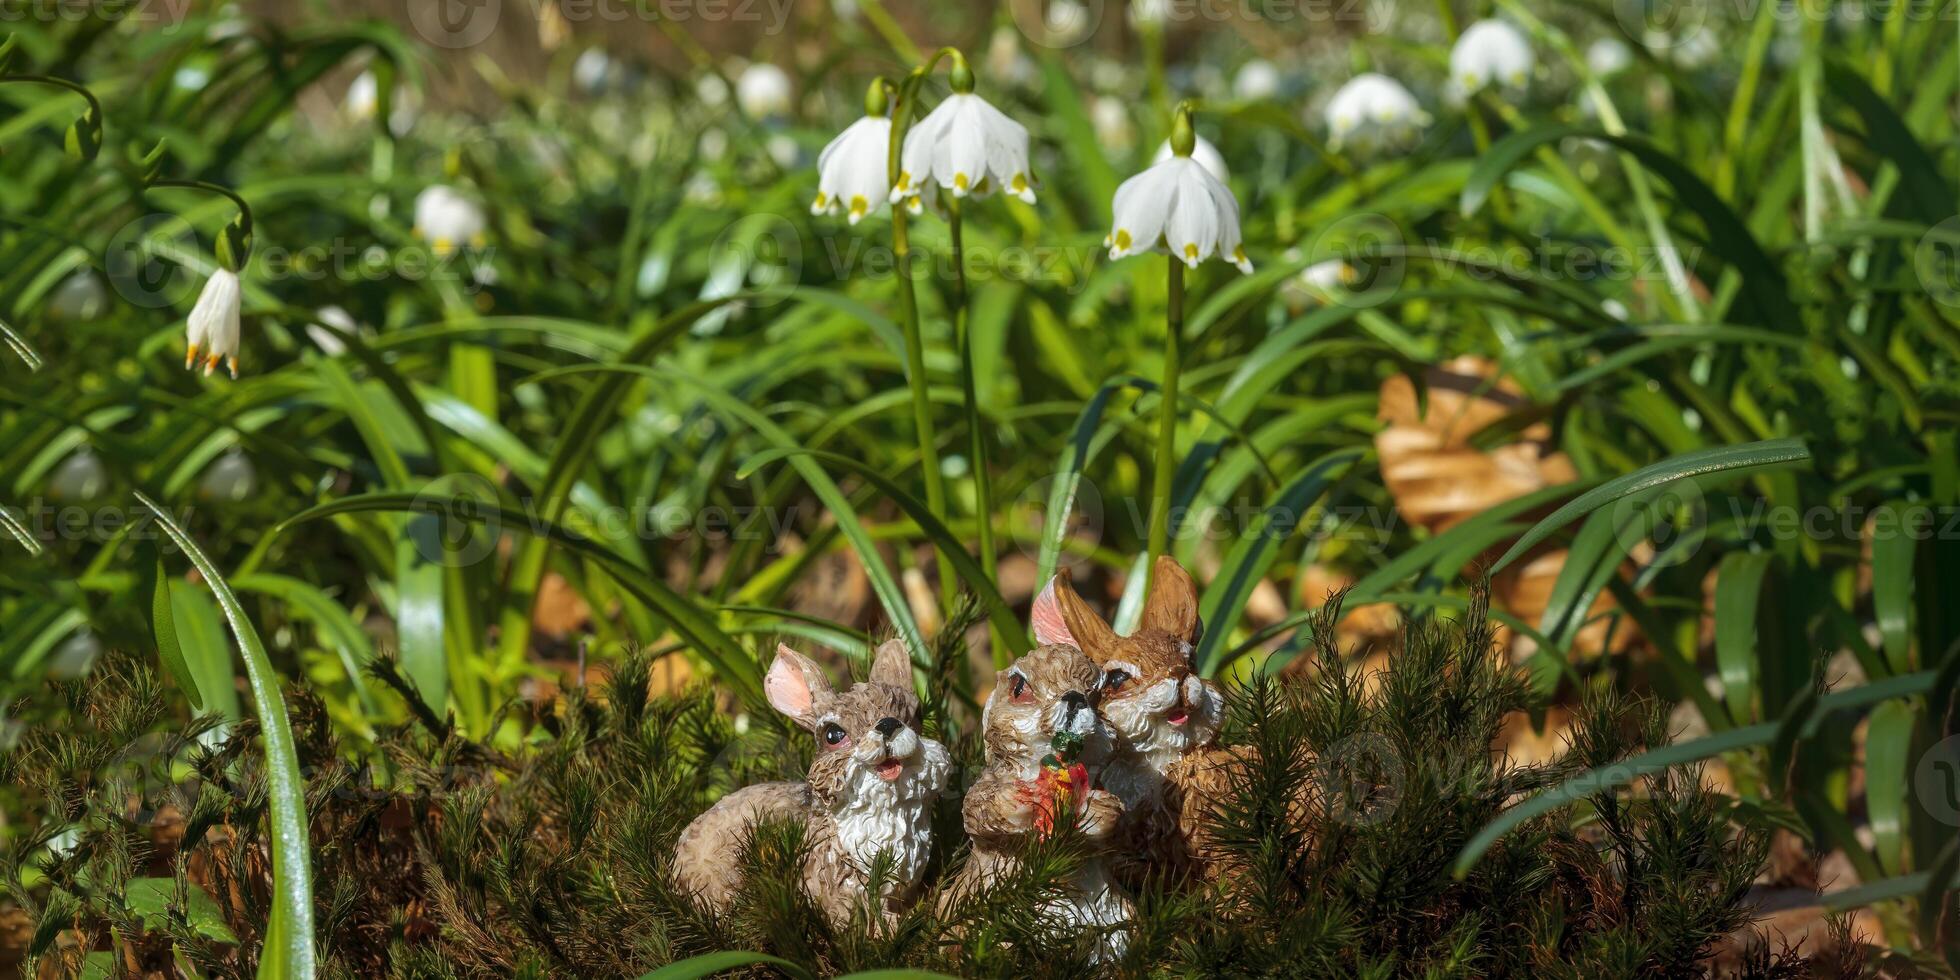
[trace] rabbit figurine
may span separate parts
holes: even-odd
[[[1115,831],[1122,812],[1121,802],[1109,792],[1093,787],[1094,767],[1109,753],[1109,734],[1092,704],[1102,673],[1088,657],[1070,645],[1039,646],[1000,672],[981,716],[987,765],[962,804],[964,825],[973,845],[969,856],[947,894],[949,900],[988,885],[1018,867],[1021,851],[1029,840],[1052,832],[1064,806],[1074,809],[1078,827],[1093,839],[1105,840]],[[1100,856],[1089,858],[1070,885],[1068,896],[1049,910],[1072,925],[1115,927],[1130,919],[1130,905],[1114,887]],[[1120,930],[1111,930],[1098,953],[1100,960],[1120,956],[1125,938]]]
[[[1209,880],[1217,871],[1208,833],[1210,808],[1228,790],[1239,755],[1216,744],[1226,704],[1218,688],[1194,673],[1193,644],[1200,630],[1197,592],[1189,575],[1172,558],[1160,557],[1136,631],[1121,637],[1074,591],[1066,568],[1057,574],[1036,601],[1030,618],[1039,642],[1076,644],[1102,669],[1098,708],[1115,735],[1115,749],[1102,774],[1102,784],[1122,799],[1125,810],[1112,853],[1118,881],[1133,888],[1147,875],[1160,875],[1174,883]]]
[[[782,645],[763,683],[770,705],[818,737],[819,747],[805,782],[775,782],[749,786],[728,795],[688,825],[679,837],[673,870],[679,886],[719,912],[730,907],[741,885],[740,852],[753,825],[766,819],[804,818],[807,850],[802,883],[811,900],[832,922],[845,923],[866,897],[870,866],[881,851],[892,855],[891,872],[878,906],[890,917],[912,901],[929,856],[931,814],[952,767],[946,747],[918,733],[920,706],[913,684],[910,661],[903,645],[894,639],[877,648],[868,680],[836,694],[815,662]]]

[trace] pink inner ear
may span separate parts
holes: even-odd
[[[1055,598],[1055,581],[1052,577],[1031,605],[1030,624],[1037,643],[1045,645],[1052,644],[1078,645],[1068,628]]]
[[[802,719],[810,715],[813,703],[813,695],[803,671],[796,662],[796,654],[785,646],[779,646],[778,654],[764,680],[765,693],[771,705],[790,718]]]

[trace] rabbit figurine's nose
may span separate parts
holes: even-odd
[[[1075,691],[1069,691],[1063,696],[1062,700],[1066,708],[1064,722],[1072,722],[1075,716],[1088,707],[1087,699],[1082,693]]]
[[[902,727],[902,723],[894,717],[885,717],[876,723],[874,727],[876,732],[885,738],[890,738]]]

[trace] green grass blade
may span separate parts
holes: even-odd
[[[812,980],[813,974],[795,962],[762,953],[742,951],[722,951],[695,956],[673,963],[642,975],[638,980],[699,980],[725,971],[754,966],[771,966],[798,980]]]
[[[12,537],[32,556],[39,556],[44,549],[10,508],[0,504],[0,530],[4,530]]]
[[[1069,514],[1073,511],[1084,468],[1108,437],[1098,437],[1109,401],[1120,389],[1138,386],[1141,379],[1122,377],[1109,380],[1099,387],[1083,407],[1072,428],[1051,483],[1039,542],[1036,582],[1044,584],[1052,578],[1059,563],[1062,540],[1066,534]]]
[[[304,782],[278,677],[253,626],[222,574],[191,538],[162,507],[138,491],[136,500],[152,513],[162,530],[190,559],[218,601],[239,644],[260,725],[266,763],[273,892],[270,933],[261,959],[260,977],[311,978],[315,971],[311,878]]]
[[[1913,705],[1903,700],[1889,700],[1875,708],[1870,715],[1865,750],[1866,798],[1874,851],[1880,864],[1888,874],[1896,875],[1906,870],[1905,852],[1907,813],[1913,798],[1911,779],[1912,745],[1918,718]]]
[[[1874,516],[1875,531],[1872,542],[1872,592],[1874,611],[1887,663],[1894,674],[1905,673],[1911,669],[1911,617],[1915,584],[1914,565],[1918,543],[1907,522],[1908,509],[1897,502],[1887,502]]]
[[[37,351],[4,322],[0,322],[0,340],[33,371],[37,371],[43,366],[43,362]]]
[[[1747,723],[1752,716],[1757,693],[1757,679],[1760,672],[1757,653],[1757,621],[1763,582],[1775,556],[1766,552],[1737,552],[1725,557],[1720,566],[1715,588],[1714,611],[1716,659],[1729,712],[1738,724]]]
[[[205,705],[197,682],[184,657],[175,624],[170,579],[159,550],[155,559],[151,584],[153,633],[158,650],[159,659],[194,709],[201,710]]]
[[[1522,535],[1491,568],[1492,573],[1500,571],[1525,552],[1578,517],[1627,496],[1684,478],[1716,473],[1784,465],[1810,460],[1810,453],[1800,439],[1780,439],[1732,446],[1724,446],[1678,455],[1606,482],[1574,498]]]

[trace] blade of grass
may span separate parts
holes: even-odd
[[[43,366],[43,361],[31,345],[30,345],[4,322],[0,320],[0,340],[33,371],[37,371]]]
[[[140,492],[135,496],[177,547],[184,551],[218,601],[239,644],[259,721],[266,765],[273,895],[269,930],[258,975],[295,980],[315,975],[311,878],[304,782],[277,674],[253,626],[222,574],[191,538],[162,507]]]
[[[1791,464],[1810,460],[1810,453],[1800,439],[1779,439],[1740,445],[1719,447],[1678,455],[1606,482],[1574,498],[1522,535],[1491,568],[1492,573],[1500,571],[1522,554],[1578,517],[1626,496],[1684,478],[1708,474]]]
[[[1715,641],[1717,664],[1729,713],[1738,724],[1746,724],[1753,715],[1757,693],[1757,623],[1763,581],[1774,559],[1772,552],[1738,552],[1726,556],[1719,567],[1714,600]]]

